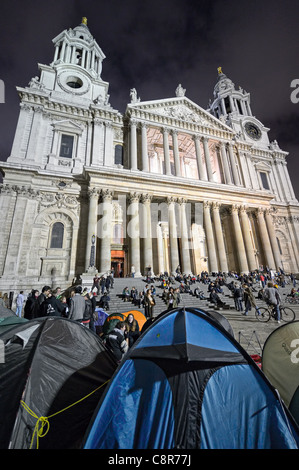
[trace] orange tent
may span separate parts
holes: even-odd
[[[133,315],[135,320],[137,321],[139,326],[139,328],[140,332],[142,328],[147,319],[146,318],[144,314],[140,311],[136,310],[132,310],[130,311],[121,313],[126,317],[130,314],[132,314]]]

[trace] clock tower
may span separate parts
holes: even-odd
[[[265,127],[257,118],[252,115],[250,100],[250,94],[240,87],[237,89],[232,81],[223,72],[221,66],[218,69],[218,79],[214,89],[214,101],[210,103],[209,112],[233,128],[236,133],[236,137],[241,140],[258,147],[268,148],[270,143],[268,137],[268,133],[270,129]]]

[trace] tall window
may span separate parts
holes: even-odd
[[[123,146],[121,145],[116,145],[115,148],[115,164],[118,164],[123,165]]]
[[[268,180],[267,173],[261,172],[260,173],[262,185],[264,189],[268,190],[270,189]]]
[[[61,157],[72,158],[73,148],[74,140],[74,136],[69,135],[65,134],[62,134],[61,139],[60,151],[59,156]]]
[[[51,239],[50,248],[61,248],[64,246],[63,245],[64,225],[60,222],[55,222],[52,228]]]

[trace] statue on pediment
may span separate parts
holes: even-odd
[[[140,102],[140,98],[137,97],[137,92],[135,88],[132,88],[130,91],[131,103],[136,103]]]
[[[176,89],[176,97],[181,97],[185,96],[186,89],[183,88],[181,84],[180,83]]]

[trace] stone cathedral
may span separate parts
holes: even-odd
[[[20,98],[20,111],[11,153],[5,162],[1,162],[2,182],[0,200],[1,217],[0,236],[0,290],[39,288],[55,279],[56,285],[66,286],[95,272],[102,274],[114,269],[115,277],[129,275],[133,266],[137,277],[149,271],[155,274],[175,272],[179,265],[181,272],[197,274],[204,270],[210,272],[247,272],[264,267],[299,273],[299,205],[294,193],[286,162],[287,152],[281,150],[277,141],[270,142],[268,136],[269,129],[252,114],[249,93],[234,84],[219,67],[208,109],[204,109],[187,98],[185,89],[179,83],[171,98],[143,102],[135,89],[128,90],[129,102],[123,115],[110,105],[109,84],[101,79],[104,54],[90,32],[85,17],[79,26],[64,31],[53,39],[54,57],[50,65],[39,64],[40,75],[32,78],[28,86],[16,88]]]

